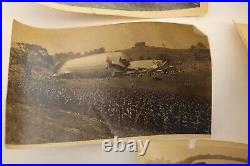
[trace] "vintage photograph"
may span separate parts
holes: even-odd
[[[208,4],[205,2],[59,2],[53,3],[55,2],[48,2],[46,3],[39,3],[39,4],[57,9],[65,11],[73,12],[90,14],[107,15],[121,16],[130,17],[152,18],[161,17],[168,17],[191,16],[198,16],[207,13]]]
[[[200,3],[198,2],[153,2],[114,2],[116,3],[108,2],[59,2],[57,3],[68,5],[82,7],[87,7],[105,9],[123,10],[132,11],[158,11],[171,10],[182,9],[195,8],[200,7]]]
[[[241,38],[241,39],[246,47],[247,49],[248,47],[248,24],[242,23],[240,23],[234,22],[234,25],[238,33]]]
[[[211,134],[212,78],[210,50],[207,36],[194,26],[182,24],[150,22],[126,23],[100,26],[62,29],[45,29],[28,26],[14,20],[13,26],[8,78],[8,86],[6,110],[6,144],[19,145],[53,143],[107,139],[116,136],[120,138],[156,135],[181,134]]]
[[[139,163],[144,163],[151,164],[155,163],[160,164],[160,163],[171,164],[244,164],[248,163],[248,145],[239,143],[219,141],[209,139],[201,140],[197,140],[190,148],[188,139],[176,140],[166,140],[154,138],[156,139],[151,140],[149,148],[144,156],[138,156]]]

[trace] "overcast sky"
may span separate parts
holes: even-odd
[[[92,27],[74,28],[66,29],[43,29],[27,26],[15,21],[13,24],[12,42],[21,42],[33,44],[37,44],[47,49],[50,54],[62,52],[83,52],[102,47],[105,47],[107,51],[112,51],[120,49],[124,49],[132,47],[136,42],[146,42],[147,45],[152,46],[163,46],[170,48],[188,48],[192,45],[201,42],[208,47],[208,42],[207,37],[202,34],[195,28],[189,25],[178,24],[164,23],[134,23],[111,25],[100,26]]]

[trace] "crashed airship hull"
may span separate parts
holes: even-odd
[[[85,77],[83,78],[92,77],[98,77],[96,78],[103,77],[114,76],[115,71],[116,72],[121,72],[125,71],[126,67],[125,65],[120,62],[119,61],[120,58],[124,58],[124,55],[120,52],[112,52],[107,53],[102,53],[74,59],[66,61],[62,67],[55,72],[53,76],[60,77],[65,77],[69,78],[74,77]]]
[[[78,77],[94,77],[92,76],[99,77],[106,76],[111,74],[111,70],[108,69],[107,64],[107,54],[103,53],[104,54],[99,54],[83,57],[70,60],[67,61],[54,75],[54,76],[61,77],[65,76]]]

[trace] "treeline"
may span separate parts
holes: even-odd
[[[10,53],[10,64],[23,64],[32,63],[35,65],[47,67],[54,64],[53,58],[50,54],[49,56],[47,49],[44,48],[38,45],[33,44],[21,43],[12,43]]]
[[[49,68],[53,66],[54,65],[54,61],[52,56],[48,54],[48,50],[38,45],[25,43],[12,43],[10,53],[10,66],[15,65],[20,65],[24,67],[25,69],[26,74],[30,74],[32,69],[47,68]]]
[[[120,50],[123,54],[127,56],[130,61],[145,60],[153,60],[151,59],[157,60],[161,60],[166,61],[172,63],[180,62],[201,61],[210,61],[210,51],[203,43],[199,42],[195,45],[191,45],[190,48],[184,49],[174,49],[168,48],[164,46],[160,47],[153,46],[149,46],[144,42],[138,42],[132,47],[124,50]]]

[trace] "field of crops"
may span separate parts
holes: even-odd
[[[210,133],[211,113],[211,101],[204,97],[193,95],[177,94],[155,88],[138,87],[141,83],[137,81],[141,78],[117,78],[95,79],[58,79],[51,77],[45,73],[44,75],[35,73],[31,76],[27,76],[21,72],[21,67],[12,65],[11,73],[9,79],[9,85],[7,101],[7,143],[21,144],[55,142],[87,140],[105,138],[110,138],[116,135],[120,137],[159,134],[186,133]],[[167,81],[164,86],[168,86]]]

